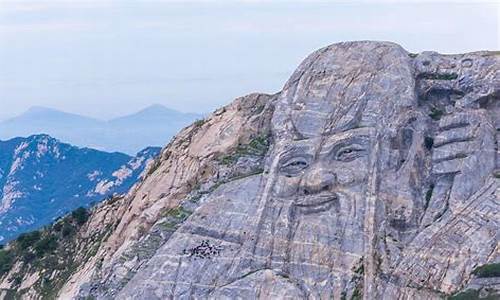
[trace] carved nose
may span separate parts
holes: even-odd
[[[305,195],[314,194],[330,190],[334,184],[336,180],[336,176],[330,170],[326,170],[321,168],[313,168],[308,172],[304,175],[301,186],[300,185],[299,192],[300,194]]]

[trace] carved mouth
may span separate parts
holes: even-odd
[[[301,207],[306,207],[311,208],[328,205],[329,204],[333,202],[338,200],[338,198],[337,194],[331,193],[324,193],[320,194],[307,196],[303,196],[297,199],[296,202],[296,206]]]

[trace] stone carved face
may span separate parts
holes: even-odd
[[[258,221],[256,239],[249,248],[254,257],[253,268],[270,267],[280,271],[299,283],[305,294],[313,293],[318,298],[331,298],[333,291],[339,291],[354,278],[353,270],[363,262],[366,237],[357,233],[363,232],[367,215],[367,198],[377,191],[368,189],[372,171],[370,162],[379,160],[380,151],[374,152],[374,144],[389,144],[386,140],[401,122],[393,118],[401,110],[408,110],[414,103],[414,93],[406,87],[411,85],[412,75],[407,61],[407,53],[391,46],[373,49],[346,56],[342,55],[349,45],[342,45],[332,49],[324,49],[319,56],[311,55],[292,76],[277,100],[271,122],[274,144],[269,160],[269,181],[260,203],[263,211]],[[380,72],[379,63],[390,57],[390,65],[398,66],[389,72]],[[381,166],[384,170],[389,166],[386,162]],[[330,51],[336,55],[327,55]],[[400,62],[394,61],[395,56]]]
[[[275,266],[290,277],[301,282],[303,288],[313,292],[320,298],[330,298],[332,291],[341,289],[342,282],[351,280],[348,274],[346,278],[332,274],[332,270],[351,270],[361,259],[363,247],[363,239],[350,233],[360,231],[364,223],[363,212],[369,173],[369,166],[373,137],[375,129],[371,127],[360,127],[334,133],[315,136],[303,139],[282,141],[283,149],[278,152],[276,159],[275,180],[268,205],[272,213],[266,216],[266,222],[275,224],[264,228],[273,228],[272,238],[268,232],[260,235],[263,241],[276,241],[269,245],[261,243],[257,249],[269,247]]]
[[[326,202],[336,200],[347,191],[362,191],[368,176],[368,159],[370,147],[371,128],[357,128],[334,134],[290,142],[280,156],[278,167],[278,178],[273,191],[274,197],[294,201],[297,205],[308,206],[320,205]]]

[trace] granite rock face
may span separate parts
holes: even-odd
[[[500,55],[489,51],[447,56],[432,52],[412,54],[393,43],[364,41],[334,44],[313,53],[300,65],[280,92],[274,95],[253,94],[239,99],[184,130],[166,147],[143,181],[132,189],[117,210],[113,233],[101,246],[95,258],[81,267],[60,291],[59,298],[136,299],[254,299],[326,299],[439,299],[472,285],[476,290],[485,286],[472,274],[475,267],[500,261],[500,185],[498,141],[500,136]],[[499,293],[491,279],[487,291],[491,296]]]
[[[203,196],[194,205],[189,196],[167,196],[169,203],[186,213],[175,226],[160,218],[150,232],[125,249],[127,259],[112,257],[113,266],[104,271],[104,280],[96,280],[80,292],[104,298],[136,299],[195,298],[354,298],[363,295],[368,299],[438,298],[462,289],[476,266],[499,260],[500,210],[498,164],[500,56],[487,52],[445,56],[429,52],[414,57],[396,44],[369,42],[335,44],[313,53],[300,65],[279,94],[265,98],[265,107],[259,112],[235,112],[233,116],[260,120],[253,137],[263,135],[270,147],[261,159],[245,153],[229,162],[229,173],[245,169],[250,176],[225,179],[214,150],[227,139],[243,139],[250,129],[235,130],[231,119],[227,120],[230,110],[222,113],[220,122],[215,115],[200,130],[217,130],[217,134],[204,134],[205,142],[194,135],[181,158],[190,159],[205,152],[207,164],[206,179],[201,178],[203,158],[197,168],[183,167],[175,173],[186,172],[194,175]],[[167,228],[149,255],[141,260],[138,249],[162,225]],[[249,103],[247,110],[256,104],[243,98],[240,103]],[[171,165],[164,170],[172,173]],[[255,175],[251,170],[263,170]],[[120,284],[112,277],[120,277]]]

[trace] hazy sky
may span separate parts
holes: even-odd
[[[180,111],[206,112],[229,102],[235,97],[251,92],[277,92],[303,58],[317,48],[340,41],[365,39],[395,41],[413,53],[428,50],[450,53],[487,49],[500,50],[499,23],[500,5],[496,2],[446,2],[436,3],[417,1],[378,2],[292,1],[151,1],[104,0],[86,1],[44,1],[0,0],[0,120],[15,115],[34,105],[41,105],[101,118],[108,118],[132,112],[153,103],[160,103]]]

